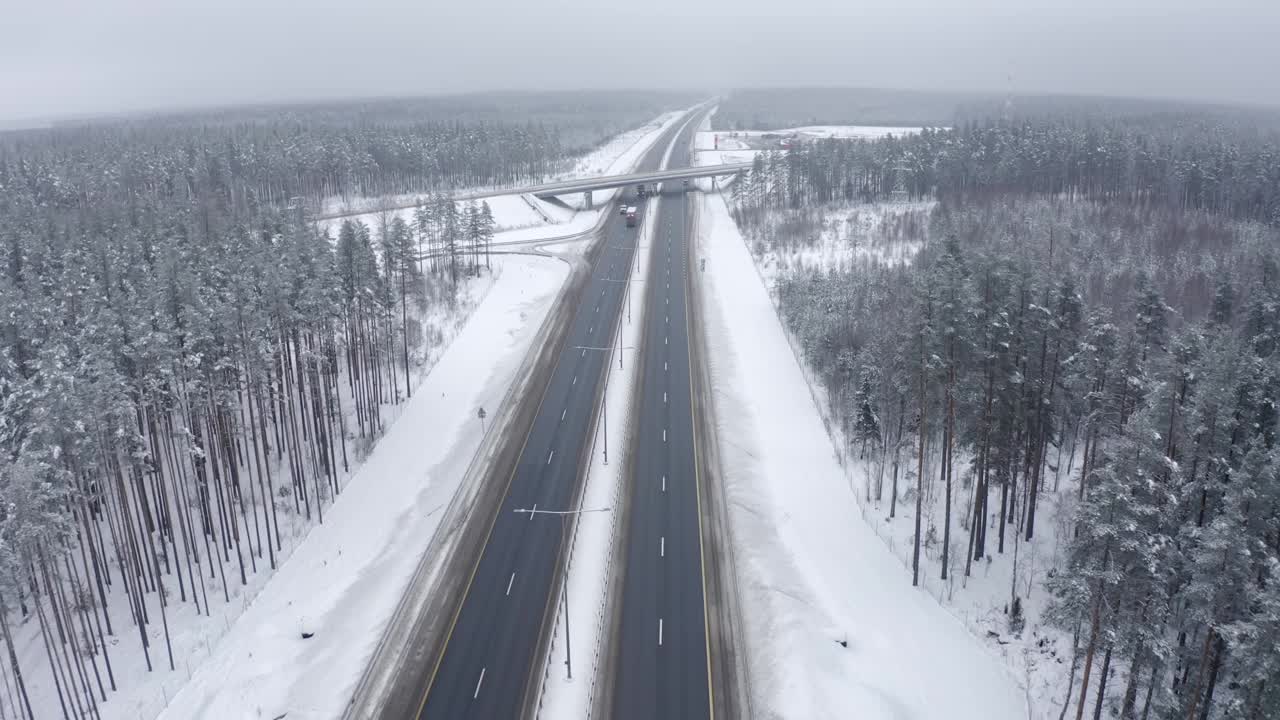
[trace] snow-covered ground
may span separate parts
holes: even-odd
[[[883,264],[894,265],[910,261],[922,247],[924,233],[936,201],[921,201],[856,203],[845,206],[828,207],[814,213],[819,219],[820,229],[811,243],[793,245],[784,252],[766,252],[756,259],[771,289],[779,273],[790,270],[845,270],[869,264]]]
[[[695,143],[696,157],[695,164],[702,165],[751,161],[762,149],[779,147],[776,141],[762,139],[763,135],[794,136],[805,139],[835,138],[869,140],[876,139],[890,135],[898,136],[921,132],[921,127],[835,126],[811,126],[769,131],[750,130],[736,131],[710,131],[709,120],[697,134]]]
[[[482,439],[477,407],[496,408],[568,273],[568,265],[558,260],[522,255],[495,256],[494,283],[367,460],[326,514],[324,523],[312,529],[221,640],[209,646],[208,655],[178,694],[166,689],[160,707],[111,701],[103,717],[153,717],[168,699],[162,718],[333,718],[340,715],[431,535]]]
[[[835,125],[826,126],[809,126],[786,129],[778,132],[784,134],[794,134],[805,137],[821,138],[876,139],[891,135],[900,137],[904,135],[919,133],[923,128],[917,127]]]
[[[918,133],[925,128],[917,126],[872,126],[850,125],[825,125],[821,126],[806,126],[773,130],[756,130],[716,131],[722,140],[727,137],[748,138],[754,139],[766,135],[786,136],[793,135],[805,138],[837,138],[870,140],[892,135],[897,136]]]
[[[705,312],[713,396],[746,631],[744,635],[754,710],[758,717],[920,720],[1022,720],[1030,715],[1028,696],[1002,658],[972,635],[958,617],[944,609],[930,592],[912,588],[905,568],[865,520],[857,498],[858,485],[839,463],[804,372],[790,346],[763,279],[721,196],[700,196],[700,253],[708,260],[699,281],[699,299]]]

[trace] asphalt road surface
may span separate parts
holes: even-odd
[[[422,684],[422,696],[415,713],[418,718],[495,720],[518,717],[532,683],[541,678],[540,657],[535,657],[548,604],[559,580],[555,572],[563,541],[566,515],[517,513],[516,509],[558,511],[571,508],[585,450],[591,440],[591,419],[608,353],[583,349],[609,346],[626,284],[609,280],[627,278],[639,228],[627,228],[615,205],[602,232],[604,246],[595,261],[589,282],[524,446],[460,608],[451,625],[443,653]],[[669,131],[639,164],[638,170],[657,169],[671,136]],[[627,201],[643,210],[643,204],[632,197]]]
[[[700,720],[712,717],[702,546],[692,404],[686,274],[697,270],[689,267],[688,200],[675,182],[673,187],[661,197],[653,241],[657,246],[648,280],[646,329],[641,352],[642,374],[637,432],[634,441],[628,533],[611,718],[622,720]],[[671,155],[670,168],[689,165],[689,143],[682,137]]]

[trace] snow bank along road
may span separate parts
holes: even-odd
[[[469,561],[458,569],[463,587],[460,605],[436,610],[448,623],[437,630],[440,640],[422,637],[425,663],[410,663],[394,681],[381,717],[512,718],[520,716],[533,694],[545,624],[551,613],[548,602],[559,565],[566,524],[559,515],[515,512],[519,510],[564,510],[572,507],[600,390],[605,353],[589,350],[605,346],[612,337],[623,294],[623,283],[610,281],[627,275],[637,231],[626,226],[615,212],[605,224],[588,279],[582,287],[566,339],[558,352],[547,384],[534,390],[539,396],[535,417],[526,435],[506,439],[520,449],[514,463],[496,463],[490,483],[502,497],[488,510],[478,510],[471,525],[480,526],[479,551],[471,555],[463,542],[455,553]],[[640,169],[655,168],[669,140],[670,133],[641,162]],[[420,624],[430,632],[437,620]]]

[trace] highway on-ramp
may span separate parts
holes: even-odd
[[[637,424],[631,452],[633,459],[620,616],[615,647],[612,712],[608,716],[620,720],[705,720],[713,716],[704,578],[704,566],[692,390],[687,274],[695,270],[689,267],[689,198],[668,188],[659,201],[646,298],[646,326],[643,338]],[[689,143],[678,142],[669,161],[673,169],[689,165]]]
[[[609,280],[625,275],[634,251],[638,228],[627,228],[622,218],[613,211],[602,231],[602,241],[579,305],[517,462],[468,583],[462,603],[448,628],[443,652],[420,684],[420,701],[406,713],[394,716],[452,720],[517,718],[528,704],[541,668],[537,650],[557,580],[555,575],[565,533],[561,515],[516,512],[522,509],[557,511],[573,506],[607,354],[584,349],[610,345],[626,285]],[[665,135],[640,164],[639,170],[657,168],[674,131],[683,139],[676,144],[685,145],[693,124],[688,123]],[[403,709],[388,706],[383,712],[398,713]]]

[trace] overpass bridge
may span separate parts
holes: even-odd
[[[586,193],[589,207],[591,191],[661,183],[665,181],[736,175],[752,168],[752,162],[741,162],[657,171],[637,172],[619,175],[609,175],[567,180],[522,187],[511,187],[465,193],[457,196],[458,200],[468,200],[515,194],[530,194],[541,199],[557,202],[556,196],[580,193]]]

